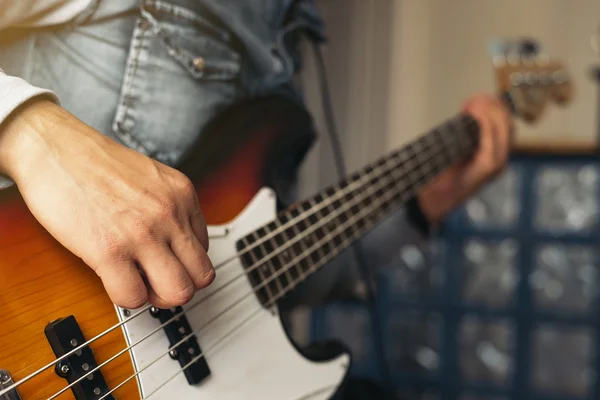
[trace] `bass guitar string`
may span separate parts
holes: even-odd
[[[230,263],[242,255],[257,247],[265,241],[271,238],[276,234],[284,230],[300,218],[313,211],[317,211],[322,207],[330,205],[335,197],[341,197],[351,190],[361,182],[366,183],[370,181],[372,173],[377,171],[378,168],[375,169],[362,176],[356,181],[352,182],[349,186],[339,191],[336,195],[331,197],[329,204],[323,204],[319,207],[314,207],[305,211],[287,222],[249,247],[231,257],[218,265],[216,268],[220,268]],[[47,369],[53,366],[58,362],[73,354],[90,344],[135,318],[151,308],[150,304],[129,317],[91,339],[83,343],[57,359],[10,386],[0,391],[0,395],[6,394],[9,391],[14,389],[35,377]],[[397,163],[391,168],[394,169],[398,167],[400,163]],[[467,125],[471,124],[470,120]],[[450,145],[455,143],[449,142]]]
[[[263,309],[259,307],[239,324],[219,339],[214,345],[209,347],[206,351],[201,353],[195,357],[177,372],[170,377],[147,396],[143,399],[147,399],[182,373],[209,351],[213,350],[216,346],[224,341],[228,337],[235,333],[248,320],[254,317]],[[132,375],[100,399],[100,400],[116,390],[127,382],[140,374],[151,365],[157,362],[168,354],[168,351],[142,370]],[[332,253],[345,246],[353,240],[355,235],[360,238],[360,235],[356,235],[359,231],[355,231],[351,236],[344,239],[338,247],[337,245]],[[294,286],[302,280],[300,276],[297,281],[289,285],[277,294],[274,299],[274,302],[285,295],[289,288]],[[376,204],[372,204],[368,213],[376,212],[384,203],[391,199],[386,199]],[[329,257],[324,257],[310,269],[316,270],[329,261]],[[289,268],[297,262],[297,260],[292,260],[278,272],[283,273],[284,269]],[[205,326],[187,336],[200,335],[205,328]],[[337,235],[332,235],[330,232],[329,238],[325,237],[322,240],[326,241]],[[349,220],[347,224],[339,225],[352,225],[355,221]],[[376,222],[372,220],[367,220],[367,223],[374,225]],[[407,200],[414,194],[407,192]],[[255,293],[255,291],[251,291],[246,297]],[[305,254],[310,254],[312,251],[305,251]],[[183,341],[188,339],[184,338]],[[218,317],[223,314],[219,314]]]
[[[170,348],[161,356],[153,361],[143,369],[130,377],[113,389],[116,390],[127,382],[140,374],[145,370],[168,354],[174,349],[191,337],[200,333],[213,323],[221,316],[232,309],[260,289],[260,287],[256,287],[255,289],[247,293],[239,298],[233,303],[214,317],[205,325],[182,339]],[[287,264],[276,274],[258,286],[263,286],[279,276],[296,264],[298,260],[307,256],[317,249],[321,243],[315,243],[315,244]],[[360,237],[359,231],[355,231],[352,236],[344,239],[340,245],[336,247],[330,255],[324,258],[317,264],[311,268],[311,272],[319,268],[335,256],[335,252],[340,248],[344,247],[348,243],[354,240],[354,236]],[[337,227],[336,232],[332,232],[320,240],[325,242],[329,240],[333,237],[337,236],[339,228],[343,228],[342,232],[348,227],[355,223],[357,216],[353,216],[348,222]],[[271,300],[273,303],[282,297],[303,278],[300,277],[282,290]],[[377,211],[383,204],[389,200],[393,200],[393,195],[391,198],[375,203],[371,210],[366,208],[361,211],[367,210],[367,214]],[[422,178],[426,178],[428,174],[436,171],[433,169],[426,172]],[[409,192],[405,192],[406,199],[410,198],[413,194]],[[374,225],[377,221],[368,220],[367,223]],[[94,371],[90,371],[88,374],[84,375],[81,379],[85,378],[89,374]],[[143,339],[129,348],[134,346],[145,339]],[[58,394],[48,400],[54,399]],[[63,392],[70,387],[63,389]],[[113,392],[112,391],[106,394],[107,395]],[[406,201],[402,198],[401,201]],[[262,308],[257,309],[262,311]],[[182,372],[184,369],[177,373]]]

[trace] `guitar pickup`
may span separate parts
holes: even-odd
[[[187,380],[190,385],[195,385],[200,383],[212,373],[199,345],[196,336],[192,334],[192,329],[183,311],[182,307],[177,307],[169,309],[159,309],[155,307],[151,307],[150,311],[151,315],[159,320],[163,324],[168,323],[163,327],[170,344],[170,348],[174,346],[188,336],[188,338],[172,349],[169,354],[173,360],[177,360],[182,368],[185,368],[184,373]],[[177,318],[173,319],[177,314],[181,314]],[[194,362],[191,361],[197,358]],[[166,322],[172,320],[170,323]]]
[[[85,375],[87,377],[71,387],[71,389],[76,400],[95,400],[101,397],[107,393],[109,389],[100,369],[90,373],[91,370],[95,369],[98,365],[94,357],[93,352],[88,346],[85,346],[58,362],[55,366],[55,371],[57,375],[65,379],[71,384]],[[47,325],[45,329],[45,334],[49,342],[56,357],[60,357],[87,342],[74,316],[70,316],[65,318],[54,321]],[[116,400],[111,394],[104,398],[110,400]]]

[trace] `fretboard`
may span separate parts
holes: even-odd
[[[238,241],[237,247],[247,274],[261,303],[266,307],[272,306],[282,297],[365,234],[394,211],[416,195],[419,189],[448,167],[472,154],[478,144],[479,130],[477,122],[467,115],[458,115],[400,149],[381,158],[337,184],[279,214],[276,219]]]

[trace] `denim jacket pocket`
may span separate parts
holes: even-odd
[[[114,133],[128,146],[170,165],[176,164],[182,156],[197,139],[204,125],[222,108],[234,101],[239,94],[240,56],[232,43],[229,33],[207,19],[185,8],[159,1],[148,1],[142,8],[142,14],[136,21],[132,36],[119,102],[113,124]]]

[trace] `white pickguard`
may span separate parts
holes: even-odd
[[[160,359],[137,376],[142,397],[158,400],[271,400],[329,399],[339,387],[349,367],[350,357],[347,353],[327,362],[313,362],[300,355],[287,338],[278,316],[262,307],[245,275],[220,290],[227,283],[244,273],[240,260],[235,260],[217,269],[216,278],[209,287],[197,293],[193,300],[184,307],[188,319],[211,370],[211,375],[197,386],[190,386],[182,372],[153,394],[156,389],[180,370],[180,365],[166,354],[170,346],[167,338],[162,329],[132,348],[131,353],[136,372],[140,371],[156,360]],[[210,239],[209,255],[215,267],[236,254],[235,242],[242,237],[275,218],[275,196],[272,190],[265,188],[260,191],[240,216],[226,226],[212,226],[208,228]],[[128,345],[133,344],[160,326],[160,322],[146,312],[123,325]],[[121,320],[125,319],[122,309],[117,309]],[[245,324],[239,326],[242,321],[253,315]],[[215,291],[217,292],[198,305],[205,298]]]

